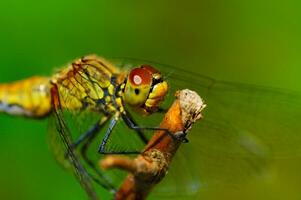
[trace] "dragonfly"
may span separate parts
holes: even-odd
[[[272,159],[279,158],[296,157],[300,155],[300,147],[301,138],[297,133],[301,125],[297,121],[301,116],[301,99],[299,93],[274,88],[237,83],[216,80],[206,76],[174,67],[153,62],[127,58],[112,59],[108,60],[93,55],[83,57],[73,62],[50,77],[34,77],[13,83],[0,85],[0,111],[15,115],[22,115],[27,117],[39,119],[50,118],[49,131],[49,144],[57,160],[63,167],[71,170],[87,193],[90,199],[99,199],[93,183],[95,183],[114,193],[118,185],[124,176],[121,172],[104,172],[97,167],[97,163],[103,154],[132,154],[139,153],[151,135],[148,131],[156,130],[165,107],[169,106],[173,99],[173,95],[176,90],[187,88],[197,91],[205,100],[208,106],[203,122],[195,125],[189,135],[189,142],[182,147],[174,160],[167,176],[152,194],[150,199],[196,199],[204,189],[215,187],[219,185],[233,187],[248,181],[250,177],[262,175]],[[188,141],[185,137],[177,138],[184,142]]]
[[[52,123],[55,129],[50,131],[50,142],[54,153],[60,163],[64,166],[70,164],[79,180],[89,195],[91,199],[97,199],[96,195],[92,188],[90,177],[75,151],[78,146],[81,146],[80,151],[82,157],[89,166],[97,173],[98,170],[87,154],[87,150],[91,142],[106,124],[110,124],[99,145],[98,153],[103,154],[136,154],[141,152],[139,150],[121,151],[112,150],[112,151],[105,149],[111,134],[118,121],[122,119],[129,128],[135,130],[139,137],[142,143],[146,144],[148,139],[141,130],[162,130],[155,127],[139,127],[126,109],[125,104],[133,108],[143,115],[148,115],[159,110],[158,106],[163,100],[168,90],[168,85],[158,70],[149,65],[141,65],[132,69],[128,73],[120,70],[104,59],[92,55],[83,57],[71,63],[68,67],[61,70],[56,73],[51,77],[33,77],[25,80],[10,84],[2,84],[0,87],[1,111],[14,115],[22,115],[33,118],[41,118],[51,115],[53,116]],[[97,113],[96,121],[75,140],[70,128],[66,122],[66,118],[77,116],[81,113],[90,112]],[[106,189],[113,191],[115,190],[109,180],[100,173],[96,174],[101,177],[101,181],[93,179]],[[68,158],[68,162],[66,165],[66,158]],[[170,137],[175,137],[172,133]],[[174,138],[181,140],[183,138]]]

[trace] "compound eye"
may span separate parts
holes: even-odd
[[[130,72],[129,77],[129,79],[131,84],[136,86],[147,85],[151,84],[152,80],[152,74],[147,70],[143,68],[135,68]]]
[[[140,66],[142,67],[141,68],[145,70],[149,71],[150,74],[154,74],[159,73],[159,71],[153,67],[149,65],[145,64]]]

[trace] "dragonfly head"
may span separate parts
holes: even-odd
[[[158,109],[159,104],[162,102],[168,91],[168,85],[166,81],[164,81],[160,72],[152,67],[148,65],[142,65],[138,67],[131,70],[127,78],[124,93],[124,99],[125,103],[141,111],[145,114],[150,114],[154,112]]]

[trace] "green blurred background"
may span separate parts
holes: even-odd
[[[95,0],[91,1],[75,0],[56,0],[48,1],[26,0],[0,1],[0,53],[1,57],[0,82],[8,82],[34,75],[50,75],[54,68],[59,67],[77,57],[92,53],[108,57],[133,57],[165,63],[198,72],[219,79],[259,84],[295,90],[301,90],[300,77],[301,67],[301,23],[301,5],[299,1],[238,1],[234,0],[224,1],[211,1],[207,0],[197,1],[109,1]],[[1,115],[0,120],[0,199],[85,199],[85,195],[73,178],[58,167],[50,154],[46,141],[47,123]],[[254,198],[264,195],[265,188],[258,188],[254,194]],[[298,199],[301,195],[292,189],[290,199]],[[280,188],[274,186],[277,195]],[[287,194],[291,188],[284,188]],[[278,199],[285,198],[279,194]],[[223,198],[216,195],[217,200]],[[236,197],[229,195],[231,199]],[[277,198],[276,194],[272,199]]]

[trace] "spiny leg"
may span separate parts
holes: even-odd
[[[137,151],[106,151],[106,146],[109,139],[116,124],[119,119],[118,117],[114,117],[111,121],[110,124],[109,128],[108,128],[104,137],[102,140],[101,144],[98,151],[101,154],[138,154],[141,152]]]
[[[76,141],[72,143],[71,147],[75,149],[84,141],[88,138],[92,136],[94,134],[96,133],[94,132],[99,132],[99,131],[101,127],[100,128],[100,123],[99,121],[91,127],[87,132],[81,135],[80,136]]]
[[[134,130],[137,132],[137,133],[139,137],[144,144],[147,144],[149,140],[141,130],[137,129]],[[126,112],[126,114],[128,118],[134,126],[138,126],[134,119],[129,113],[130,112]],[[129,120],[124,120],[124,122],[125,122],[127,126],[129,126],[128,121]]]
[[[128,114],[122,114],[121,116],[124,121],[129,128],[138,131],[146,130],[161,131],[165,131],[166,133],[167,134],[174,139],[182,141],[184,143],[185,143],[189,142],[187,138],[186,137],[186,133],[182,132],[177,133],[173,134],[168,131],[167,129],[155,127],[139,127]]]
[[[89,157],[87,153],[91,143],[92,143],[95,138],[100,132],[101,128],[105,125],[108,119],[108,117],[103,117],[100,122],[96,124],[85,134],[84,133],[85,139],[81,140],[85,142],[84,143],[80,150],[80,152],[84,160],[90,167],[105,183],[94,177],[90,173],[91,178],[97,183],[106,189],[107,189],[113,192],[116,192],[116,189],[108,179],[103,175],[95,165],[94,163]],[[84,137],[80,137],[79,139],[83,138]],[[87,139],[86,141],[83,140]]]
[[[150,130],[150,129],[146,128],[131,128],[134,127],[139,127],[138,125],[130,113],[126,111],[126,112],[125,116],[126,114],[127,119],[124,119],[124,123],[125,122],[127,126],[136,131],[139,137],[144,144],[147,144],[149,140],[145,134],[146,133],[142,132],[143,129],[147,129]],[[167,109],[162,107],[159,107],[157,111],[159,113],[166,113],[167,111]],[[152,128],[151,131],[152,130],[153,130]],[[157,128],[156,130],[158,130]]]
[[[74,149],[75,149],[88,138],[92,136],[94,134],[100,131],[101,127],[101,124],[105,123],[106,120],[107,122],[107,116],[104,117],[95,124],[85,133],[80,135],[78,139],[69,146]],[[64,156],[67,157],[67,155]]]
[[[181,132],[174,134],[172,134],[165,129],[161,128],[153,127],[141,127],[137,126],[135,122],[132,120],[131,116],[128,115],[124,113],[125,114],[121,114],[121,116],[124,121],[129,128],[137,131],[137,133],[141,133],[143,137],[144,136],[145,137],[142,131],[140,130],[145,130],[164,131],[171,137],[174,139],[179,140],[185,143],[188,142],[188,139],[186,139],[186,133]],[[101,154],[138,154],[142,152],[136,151],[107,151],[106,148],[107,143],[117,122],[120,119],[117,117],[115,117],[111,120],[110,125],[102,141],[98,151]],[[138,135],[141,136],[140,134]]]

